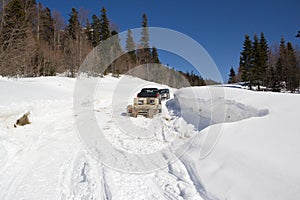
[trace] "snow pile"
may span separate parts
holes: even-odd
[[[177,116],[182,117],[186,121],[192,124],[199,130],[201,130],[211,125],[216,124],[228,122],[234,122],[253,117],[260,117],[268,114],[268,109],[258,109],[249,105],[244,104],[231,99],[225,99],[225,92],[224,88],[218,87],[203,87],[199,88],[193,87],[195,88],[188,88],[182,89],[176,92],[173,99],[167,102],[167,107]]]
[[[179,159],[189,168],[189,173],[194,175],[195,179],[199,181],[204,185],[207,192],[214,195],[217,199],[228,199],[233,200],[246,199],[271,199],[275,200],[288,199],[300,199],[300,175],[299,171],[300,157],[299,158],[300,146],[299,144],[300,138],[298,121],[300,116],[300,95],[257,92],[228,88],[224,88],[225,93],[226,99],[217,99],[217,103],[211,102],[212,110],[221,103],[225,103],[226,115],[231,115],[230,119],[234,118],[234,122],[221,124],[215,124],[201,131],[201,136],[195,138],[193,142],[185,145],[190,149]],[[180,104],[180,108],[189,109],[192,107],[186,97],[190,97],[192,93],[200,106],[206,106],[204,99],[209,99],[211,93],[204,87],[183,89],[175,93],[175,98]],[[208,144],[206,140],[212,134],[214,129],[221,131],[221,137],[215,140],[216,144],[210,154],[204,158],[201,155],[199,150]],[[201,112],[192,111],[184,113],[184,118],[189,122],[194,123],[193,117],[201,116]],[[214,94],[219,93],[223,88],[217,87],[213,87]],[[215,128],[222,125],[222,128],[218,129]]]

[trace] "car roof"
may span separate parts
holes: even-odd
[[[142,88],[142,90],[158,90],[158,88]]]
[[[169,91],[169,89],[159,89],[159,91]]]

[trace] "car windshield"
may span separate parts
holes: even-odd
[[[153,93],[157,93],[158,91],[158,89],[156,88],[144,88],[140,91],[142,92]]]

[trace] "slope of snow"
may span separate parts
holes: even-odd
[[[126,116],[126,107],[142,87],[166,87],[131,77],[124,76],[119,79],[111,77],[95,79],[97,86],[91,98],[84,96],[78,100],[80,110],[74,110],[73,101],[74,88],[79,80],[60,77],[27,78],[15,80],[0,78],[1,97],[0,102],[0,199],[6,200],[19,199],[206,199],[300,199],[300,176],[298,172],[300,147],[298,143],[299,139],[298,122],[300,110],[298,95],[254,92],[233,88],[211,87],[188,88],[177,90],[170,88],[175,97],[163,103],[163,112],[152,119],[142,117],[132,118]],[[21,127],[13,128],[14,121],[29,110],[31,124]],[[92,125],[90,115],[85,115],[86,111],[92,113],[98,127],[96,130]],[[104,141],[109,142],[113,152],[100,146]],[[96,138],[90,137],[91,133],[95,133]],[[102,135],[97,133],[101,129]],[[130,158],[134,155],[135,159]]]
[[[300,199],[300,176],[299,169],[300,159],[299,155],[300,149],[299,119],[300,115],[300,96],[298,95],[247,91],[239,89],[225,88],[225,92],[226,100],[224,100],[226,109],[225,121],[226,123],[228,114],[234,118],[236,122],[220,124],[216,124],[207,128],[202,131],[202,137],[196,137],[193,143],[188,144],[189,150],[179,159],[189,167],[191,173],[204,183],[207,191],[213,194],[217,199],[274,199]],[[203,99],[208,99],[210,95],[206,92],[207,88],[202,87],[200,88],[186,89],[180,90],[175,94],[181,103],[181,107],[189,107],[184,100],[187,96],[191,96],[191,93],[196,94],[196,98],[202,99],[198,101],[201,107]],[[207,157],[203,158],[198,151],[206,145],[205,136],[209,138],[209,134],[215,134],[210,130],[219,126],[223,127],[215,130],[220,130],[220,138],[215,140],[216,144],[213,149]],[[188,121],[197,115],[201,118],[202,112],[189,112],[184,114],[184,118]],[[223,90],[223,88],[215,87],[210,90]],[[216,104],[212,103],[209,108],[213,110]],[[192,119],[190,122],[195,123]]]

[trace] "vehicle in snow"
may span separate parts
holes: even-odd
[[[159,89],[159,94],[161,95],[161,99],[170,99],[170,94],[169,89]]]
[[[147,117],[148,118],[153,118],[154,115],[162,112],[161,99],[161,97],[159,93],[157,88],[143,88],[141,91],[134,99],[133,105],[128,105],[127,108],[127,114],[128,116],[137,117],[137,115],[143,115]]]
[[[156,88],[143,88],[137,95],[137,97],[155,97],[161,99],[161,97],[158,89]]]

